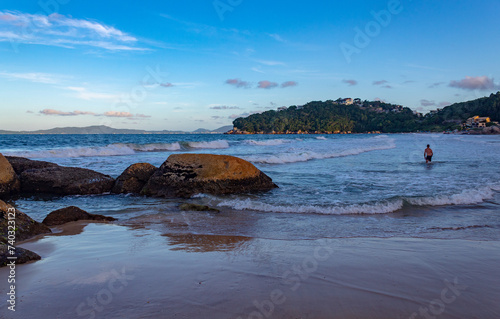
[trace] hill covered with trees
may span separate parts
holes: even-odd
[[[460,129],[460,125],[469,117],[477,115],[490,117],[492,121],[500,121],[500,92],[487,97],[468,102],[458,103],[448,106],[443,109],[423,115],[403,106],[390,104],[379,101],[360,101],[356,104],[348,105],[343,104],[341,100],[314,101],[302,106],[291,106],[277,111],[273,110],[251,115],[245,118],[238,118],[233,123],[234,127],[241,131],[252,133],[279,133],[296,132],[319,133],[335,133],[346,132],[361,133],[377,131],[388,133],[426,131],[438,131]]]

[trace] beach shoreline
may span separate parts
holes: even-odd
[[[63,227],[64,232],[27,241],[19,246],[41,254],[42,261],[18,266],[17,306],[15,313],[4,312],[7,318],[95,318],[344,318],[425,318],[424,313],[441,318],[497,318],[499,313],[500,284],[499,280],[500,242],[456,239],[374,238],[328,238],[312,240],[286,240],[228,235],[160,232],[152,229],[111,224],[73,223]],[[6,278],[7,268],[1,268],[0,278]],[[7,309],[6,303],[2,300],[1,309]]]

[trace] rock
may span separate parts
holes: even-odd
[[[491,126],[482,129],[482,134],[500,134],[500,127],[496,126]]]
[[[39,255],[29,250],[18,247],[16,247],[14,255],[9,254],[8,245],[0,242],[0,267],[6,266],[12,261],[6,258],[9,257],[18,257],[15,261],[15,265],[25,263],[31,261],[40,260],[41,258]]]
[[[63,195],[76,195],[99,194],[110,192],[114,184],[114,178],[88,169],[69,167],[55,166],[36,169],[27,169],[22,172],[20,176],[21,184],[21,191],[24,193],[45,193]]]
[[[43,221],[42,224],[49,226],[61,225],[69,222],[81,220],[108,221],[112,221],[116,220],[115,218],[101,215],[91,214],[75,206],[71,206],[51,212]]]
[[[269,190],[277,187],[270,178],[259,170],[252,164],[242,159],[236,157],[224,155],[198,154],[174,154],[169,157],[151,177],[141,193],[146,195],[168,197],[184,197],[186,198],[199,193],[216,194],[222,194],[241,193],[245,192]]]
[[[15,209],[15,220],[16,234],[15,238],[16,242],[22,241],[28,239],[37,235],[47,233],[51,233],[51,230],[45,225],[35,221],[27,215],[19,210]],[[8,235],[9,217],[13,215],[10,214],[14,211],[14,207],[11,206],[0,200],[0,242],[7,243]]]
[[[6,158],[0,153],[0,198],[3,198],[20,191],[20,182],[18,177],[15,171],[12,166]]]
[[[31,169],[38,169],[52,167],[60,167],[57,164],[43,161],[39,161],[27,159],[28,158],[10,156],[6,156],[6,159],[9,161],[17,175],[19,175],[26,170]]]
[[[208,206],[204,205],[192,204],[184,203],[179,206],[179,209],[183,211],[201,211],[220,212],[218,209],[212,208]]]
[[[130,166],[118,177],[112,190],[113,193],[139,193],[148,181],[149,179],[157,169],[156,167],[148,163],[137,163]]]

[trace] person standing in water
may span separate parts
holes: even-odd
[[[427,147],[424,152],[424,157],[426,161],[426,163],[428,163],[432,161],[433,152],[432,149],[431,149],[429,144],[428,143]]]

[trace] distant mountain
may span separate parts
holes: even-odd
[[[131,129],[117,129],[106,126],[90,126],[86,127],[59,127],[51,129],[44,130],[28,131],[12,131],[0,130],[0,134],[189,134],[196,133],[194,134],[213,133],[223,133],[229,131],[233,126],[226,130],[227,127],[222,127],[216,130],[212,131],[204,129],[199,129],[193,132],[175,131],[164,130],[162,131],[151,131]]]
[[[227,126],[224,126],[214,130],[211,132],[224,133],[225,133],[233,129],[233,126],[231,125]]]

